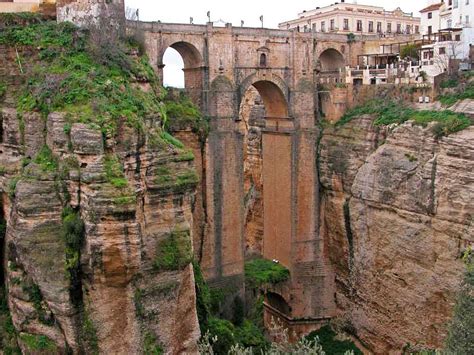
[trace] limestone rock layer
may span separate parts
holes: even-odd
[[[376,353],[384,354],[398,351],[408,344],[421,348],[442,348],[464,266],[460,258],[466,247],[474,242],[474,127],[436,140],[430,127],[415,126],[410,121],[397,127],[384,128],[371,125],[373,117],[363,116],[341,127],[325,129],[320,145],[320,177],[323,188],[321,207],[321,235],[328,240],[329,254],[336,273],[336,300],[339,316],[367,347]]]

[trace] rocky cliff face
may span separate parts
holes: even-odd
[[[320,145],[320,177],[323,189],[321,209],[321,233],[328,241],[332,262],[335,267],[337,291],[336,298],[339,316],[369,349],[377,353],[397,352],[408,344],[426,348],[441,348],[446,334],[446,327],[451,317],[455,293],[460,283],[463,267],[460,256],[465,248],[474,242],[474,127],[436,140],[430,127],[415,126],[410,122],[391,128],[373,127],[373,116],[363,116],[340,127],[325,128]]]
[[[8,301],[14,325],[19,334],[19,345],[26,354],[35,351],[39,341],[46,342],[49,352],[64,352],[68,349],[107,353],[136,353],[151,351],[158,345],[170,352],[195,352],[199,329],[195,307],[194,277],[191,263],[191,245],[192,205],[196,182],[192,155],[148,134],[138,135],[134,130],[123,128],[116,140],[104,139],[100,132],[80,123],[69,125],[63,113],[51,113],[45,121],[36,113],[21,115],[11,109],[3,109],[0,115],[2,125],[0,189],[4,214],[7,224],[5,244],[6,285],[8,289]],[[82,245],[75,249],[68,238],[68,224],[71,233],[84,231]],[[167,262],[170,253],[181,261],[177,264]],[[149,122],[148,132],[153,131],[153,122]]]

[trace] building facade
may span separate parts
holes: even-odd
[[[432,43],[422,46],[421,51],[421,70],[425,71],[430,78],[446,72],[450,73],[459,65],[465,69],[469,69],[472,65],[470,57],[470,53],[474,44],[474,30],[473,26],[474,8],[474,0],[443,0],[441,1],[430,1],[427,7],[420,10],[421,15],[421,29],[423,37],[429,40]]]
[[[54,5],[56,1],[54,0],[0,0],[0,13],[7,13],[30,12],[36,12],[41,10],[45,6]]]
[[[420,33],[420,18],[414,17],[412,13],[405,13],[399,7],[393,11],[387,11],[381,7],[351,3],[347,3],[343,0],[342,2],[300,13],[298,19],[287,21],[279,24],[279,29],[295,29],[301,32],[320,32],[366,34],[369,35],[377,34],[382,35],[405,34]]]

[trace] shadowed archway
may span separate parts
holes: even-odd
[[[337,49],[330,48],[323,51],[319,57],[319,59],[321,66],[321,71],[325,72],[330,71],[335,71],[345,66],[345,61],[343,56]]]

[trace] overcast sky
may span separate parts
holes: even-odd
[[[245,21],[245,26],[260,27],[259,16],[264,15],[264,27],[276,28],[280,22],[297,18],[298,13],[308,10],[332,4],[337,1],[322,0],[318,1],[312,0],[291,0],[286,2],[277,0],[236,0],[232,1],[220,0],[168,0],[164,1],[152,0],[125,0],[125,6],[140,9],[140,20],[147,21],[156,21],[176,23],[189,23],[192,16],[195,24],[205,24],[207,20],[206,12],[211,11],[211,21],[220,21],[229,22],[236,26],[240,26],[241,20]],[[182,60],[174,50],[170,49],[166,52],[164,59],[165,69],[165,85],[183,87],[181,69],[183,67]],[[429,0],[359,0],[358,3],[372,5],[381,6],[388,10],[392,10],[399,6],[404,12],[412,12],[419,17],[419,11],[427,4]],[[345,0],[350,4],[353,0]]]

